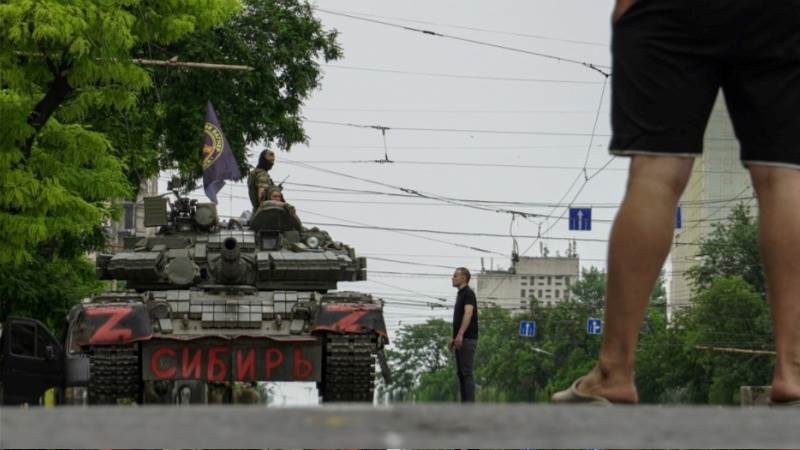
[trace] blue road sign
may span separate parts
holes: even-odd
[[[569,213],[569,230],[590,231],[591,229],[591,208],[570,208]]]
[[[675,228],[677,229],[681,229],[682,227],[682,210],[680,206],[678,206],[676,210],[675,224]]]
[[[587,320],[586,326],[587,334],[594,335],[598,335],[602,333],[602,320],[600,319],[591,318]]]
[[[535,321],[531,320],[521,320],[519,327],[519,335],[523,337],[534,337],[536,333],[536,325]]]

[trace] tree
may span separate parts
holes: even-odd
[[[125,175],[136,149],[110,139],[89,124],[88,118],[99,111],[132,114],[142,93],[152,86],[150,72],[132,62],[132,49],[151,43],[168,44],[192,32],[213,27],[238,10],[236,0],[168,2],[153,0],[8,0],[0,4],[0,136],[0,255],[0,321],[13,314],[37,317],[55,329],[61,326],[67,309],[78,300],[104,288],[95,276],[93,266],[85,257],[85,253],[103,248],[105,240],[100,224],[117,213],[112,201],[133,194]]]
[[[416,325],[407,325],[402,327],[392,344],[392,348],[387,350],[387,359],[393,375],[393,383],[387,386],[382,385],[381,390],[388,393],[392,401],[409,401],[415,398],[422,377],[439,372],[446,372],[454,378],[454,359],[447,347],[452,331],[452,325],[441,319],[432,319],[422,324]]]
[[[60,331],[64,324],[64,319],[71,306],[81,299],[102,289],[103,284],[96,279],[94,265],[87,260],[81,257],[50,259],[37,257],[33,261],[9,270],[0,270],[0,323],[3,323],[11,314],[27,317],[34,317],[42,321],[52,330]]]
[[[574,285],[569,288],[572,295],[578,302],[587,304],[600,309],[605,303],[606,276],[605,272],[593,266],[588,269],[582,269],[581,273],[581,277]]]
[[[707,289],[715,278],[720,277],[740,276],[762,296],[766,293],[762,263],[758,247],[758,225],[756,219],[752,216],[748,207],[741,203],[732,210],[726,221],[713,225],[714,229],[707,238],[703,239],[700,245],[698,256],[701,262],[688,271],[687,275],[696,290]]]
[[[734,404],[738,402],[740,385],[769,384],[773,366],[769,357],[717,351],[713,348],[730,348],[760,350],[771,350],[774,346],[769,310],[763,298],[741,277],[720,277],[713,280],[708,288],[693,298],[694,305],[682,319],[682,325],[686,331],[686,344],[688,349],[699,352],[698,361],[707,372],[709,381],[707,402],[715,404]]]
[[[304,101],[320,85],[322,74],[318,60],[330,61],[342,57],[336,31],[327,31],[313,14],[313,7],[306,0],[245,0],[241,13],[231,17],[221,26],[209,31],[197,31],[166,45],[143,43],[134,49],[136,56],[149,59],[210,62],[251,66],[253,71],[207,70],[191,70],[169,67],[152,68],[153,84],[144,94],[136,109],[114,112],[101,111],[90,120],[122,148],[131,148],[137,150],[122,155],[129,167],[128,174],[135,186],[142,179],[153,175],[161,168],[178,168],[186,180],[196,180],[201,174],[200,153],[201,137],[198,131],[203,119],[206,101],[211,100],[214,104],[227,137],[244,173],[247,169],[247,146],[258,142],[273,143],[284,149],[306,140],[300,109]]]
[[[605,304],[607,277],[606,272],[593,266],[588,269],[582,269],[581,277],[570,289],[571,294],[577,302],[586,304],[596,308],[602,308]],[[665,304],[666,300],[666,293],[664,273],[662,271],[657,279],[650,297],[650,304]]]
[[[111,216],[110,199],[128,196],[131,191],[124,177],[124,167],[114,155],[111,142],[102,134],[87,127],[81,120],[96,110],[129,110],[136,105],[137,95],[152,84],[149,73],[132,62],[132,49],[150,43],[170,44],[192,32],[218,25],[237,10],[236,0],[208,0],[201,2],[166,2],[155,0],[40,0],[9,0],[0,5],[0,117],[0,134],[5,137],[0,143],[0,263],[30,262],[38,245],[60,235],[88,233],[104,219]]]
[[[475,367],[476,383],[479,388],[475,394],[478,401],[532,401],[538,388],[542,388],[543,376],[547,371],[541,370],[541,364],[549,364],[550,355],[538,348],[543,345],[535,338],[519,337],[519,321],[530,319],[530,314],[512,316],[508,311],[498,307],[480,309],[480,337],[475,359]]]

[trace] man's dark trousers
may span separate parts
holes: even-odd
[[[477,339],[464,339],[461,349],[455,349],[458,379],[459,379],[461,400],[465,403],[469,402],[471,403],[475,401],[475,385],[473,373],[473,365],[475,352],[477,345]]]

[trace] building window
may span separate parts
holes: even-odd
[[[527,286],[527,281],[525,279],[521,279],[523,280],[520,280],[520,285],[523,286]]]
[[[538,295],[537,297],[541,299],[543,297],[542,292],[542,291],[540,288],[538,291]]]
[[[560,298],[560,292],[562,291],[558,290],[555,290],[555,298],[558,299]]]
[[[564,298],[565,300],[569,300],[570,298],[570,293],[569,291],[565,291],[564,294]]]
[[[532,285],[533,285],[536,279],[536,277],[534,276],[530,276],[529,278],[531,286]]]
[[[547,285],[551,285],[552,283],[552,278],[553,277],[549,276],[547,278]]]
[[[565,284],[568,288],[571,284],[571,277],[565,277]]]
[[[527,290],[523,289],[521,291],[521,297],[524,298],[525,298],[526,291]]]
[[[562,285],[562,278],[561,276],[557,276],[555,277],[554,278],[554,284],[557,285]]]

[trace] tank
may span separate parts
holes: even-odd
[[[315,381],[322,402],[372,402],[377,365],[387,382],[391,379],[383,350],[388,341],[381,300],[360,292],[336,292],[337,282],[366,280],[366,258],[357,257],[353,248],[333,240],[325,230],[304,228],[290,206],[268,201],[246,220],[219,221],[215,205],[188,199],[174,191],[174,196],[145,198],[145,226],[158,228],[155,236],[127,238],[124,251],[97,257],[98,277],[116,282],[118,288],[82,302],[69,313],[66,346],[66,392],[83,392],[89,404],[144,403],[253,403],[263,399],[259,381]]]

